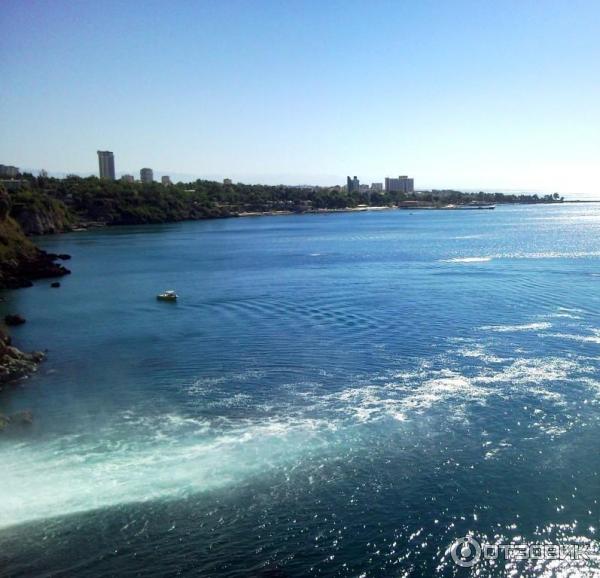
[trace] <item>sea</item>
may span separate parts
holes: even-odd
[[[44,279],[31,288],[2,292],[1,314],[20,313],[28,323],[12,330],[13,342],[23,350],[47,350],[47,358],[35,375],[1,392],[0,413],[33,412],[32,425],[14,425],[0,435],[0,577],[206,577],[600,576],[600,203],[498,207],[494,210],[406,210],[254,217],[97,229],[34,239],[45,250],[73,255],[58,290]],[[177,303],[158,301],[155,295],[170,288],[178,291]]]

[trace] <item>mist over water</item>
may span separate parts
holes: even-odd
[[[46,572],[82,576],[142,575],[229,576],[321,576],[459,575],[447,551],[455,540],[469,533],[482,541],[505,543],[509,541],[587,544],[598,555],[600,476],[600,205],[500,207],[493,211],[401,211],[237,219],[92,231],[39,239],[45,249],[73,254],[72,273],[57,292],[41,281],[31,289],[7,292],[3,310],[25,314],[29,323],[12,331],[22,349],[49,349],[48,360],[23,386],[3,392],[0,411],[33,410],[33,426],[0,437],[0,576],[29,576]],[[554,576],[561,572],[600,573],[599,557],[584,560],[481,564],[475,567],[479,576]],[[156,302],[155,293],[174,287],[181,296],[177,304]]]

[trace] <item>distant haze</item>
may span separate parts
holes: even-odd
[[[156,179],[167,173],[175,180],[199,177],[271,184],[343,184],[346,175],[357,175],[362,183],[381,182],[385,176],[411,175],[417,188],[558,192],[570,198],[600,198],[597,167],[600,157],[600,35],[600,4],[596,0],[541,2],[424,1],[420,2],[241,2],[69,2],[35,3],[5,0],[0,15],[1,74],[0,163],[47,170],[51,173],[97,174],[97,149],[114,151],[117,172],[138,175],[141,167],[153,167]]]

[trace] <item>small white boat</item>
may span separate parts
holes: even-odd
[[[168,290],[161,293],[157,295],[157,300],[170,301],[176,301],[178,297],[178,296],[174,290]]]

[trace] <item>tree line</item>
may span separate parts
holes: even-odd
[[[246,212],[288,211],[301,212],[314,210],[354,208],[360,205],[375,206],[391,206],[408,201],[437,206],[452,204],[485,203],[546,203],[563,201],[558,194],[540,196],[536,194],[471,193],[451,190],[434,190],[407,194],[398,192],[348,192],[344,187],[307,187],[252,185],[240,183],[230,184],[204,180],[172,184],[129,182],[70,175],[62,179],[41,175],[21,174],[21,187],[11,192],[13,214],[49,211],[60,214],[65,222],[97,221],[112,225],[152,223],[233,216]]]

